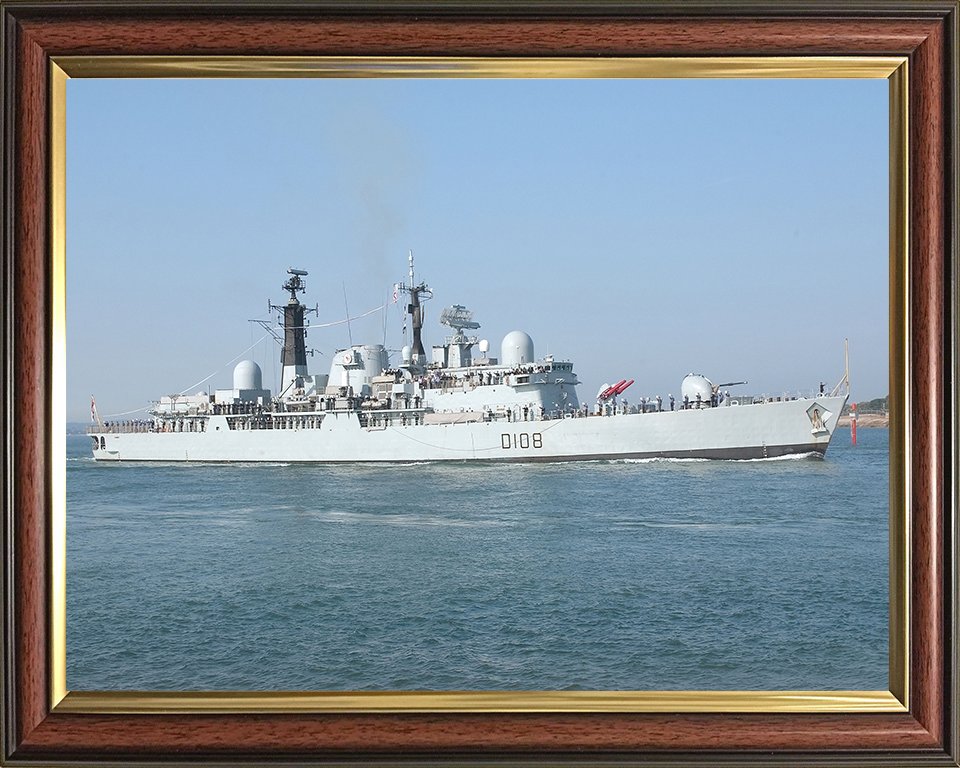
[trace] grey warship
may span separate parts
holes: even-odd
[[[414,280],[413,254],[409,255],[409,281],[395,287],[406,298],[413,338],[394,365],[382,344],[357,344],[335,352],[328,374],[309,374],[307,362],[305,308],[298,296],[305,288],[306,270],[290,268],[283,288],[290,294],[286,303],[275,307],[282,317],[281,384],[276,396],[263,387],[261,368],[253,361],[241,361],[233,371],[233,387],[206,394],[163,396],[150,409],[150,419],[141,422],[98,422],[88,428],[94,458],[101,461],[221,462],[309,462],[326,463],[456,461],[541,462],[662,458],[747,460],[799,455],[824,456],[849,393],[841,393],[846,377],[830,393],[816,392],[807,397],[732,397],[704,376],[690,373],[682,380],[680,401],[665,406],[662,401],[627,405],[617,399],[633,381],[603,387],[593,408],[580,401],[574,364],[547,356],[537,359],[532,338],[519,329],[503,337],[498,357],[491,357],[488,343],[471,334],[480,327],[467,308],[455,304],[442,310],[439,321],[452,332],[427,357],[422,338],[422,302],[434,295],[425,283]]]

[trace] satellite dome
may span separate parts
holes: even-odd
[[[521,331],[512,331],[504,337],[501,347],[501,364],[510,366],[531,363],[535,361],[533,340],[529,335]]]
[[[710,403],[713,392],[713,383],[703,375],[691,373],[684,377],[681,387],[681,398],[689,398],[689,402],[696,402],[698,392],[702,402]]]
[[[489,349],[489,341],[486,339],[482,339],[479,341],[478,348],[482,355],[486,356]]]
[[[409,345],[402,347],[401,353],[401,357],[404,364],[409,364],[412,359],[412,349]]]
[[[262,389],[262,373],[259,365],[252,361],[248,360],[244,360],[237,364],[234,370],[233,377],[233,390],[258,390]]]

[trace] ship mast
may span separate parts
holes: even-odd
[[[432,290],[423,282],[416,284],[414,276],[414,262],[412,249],[409,253],[409,285],[399,284],[398,290],[409,294],[410,300],[406,310],[411,317],[411,324],[413,335],[411,362],[421,367],[426,365],[427,360],[421,337],[422,319],[421,296],[424,301],[433,297]]]
[[[305,346],[306,330],[304,315],[306,311],[316,311],[305,308],[300,302],[297,296],[297,292],[305,292],[306,286],[302,278],[308,275],[308,271],[291,268],[286,271],[292,276],[281,287],[290,292],[290,298],[285,306],[271,305],[271,309],[282,310],[283,316],[284,337],[281,355],[282,376],[281,381],[281,396],[295,385],[297,379],[307,375],[306,347]]]

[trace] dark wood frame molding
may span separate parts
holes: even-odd
[[[3,708],[0,762],[11,765],[188,763],[461,764],[600,764],[903,765],[958,766],[957,583],[958,382],[957,139],[958,4],[956,0],[726,2],[473,3],[367,4],[225,0],[37,0],[0,0],[2,179],[2,258],[3,506]],[[49,221],[49,86],[51,56],[120,54],[137,55],[615,56],[852,55],[907,56],[909,61],[909,204],[910,440],[911,488],[910,707],[907,713],[825,714],[356,714],[116,715],[59,713],[50,706],[49,626],[50,390],[46,375],[51,355]]]

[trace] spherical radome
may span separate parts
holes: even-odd
[[[535,362],[533,339],[523,331],[512,331],[504,337],[501,346],[501,365],[517,365]]]
[[[245,360],[237,364],[234,370],[233,377],[233,388],[236,390],[258,390],[262,389],[262,373],[258,364],[253,361]]]

